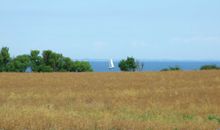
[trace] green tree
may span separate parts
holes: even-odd
[[[5,71],[6,71],[6,67],[9,62],[10,62],[11,58],[10,57],[9,48],[5,47],[4,46],[1,50],[0,55],[0,72]]]
[[[63,65],[62,66],[63,70],[72,72],[75,71],[74,68],[74,63],[70,58],[66,57],[64,57],[63,60]]]
[[[51,60],[50,60],[52,64],[52,67],[54,71],[63,71],[63,67],[64,63],[62,54],[54,53],[53,52],[52,56]]]
[[[126,61],[127,60],[121,60],[119,63],[119,67],[121,71],[129,71],[129,66]]]
[[[31,60],[29,55],[20,55],[18,56],[11,61],[7,66],[7,71],[14,72],[24,72],[28,66],[31,66]]]
[[[83,61],[75,61],[73,65],[73,71],[76,72],[92,72],[93,71],[91,65],[90,66],[89,62]]]
[[[40,70],[39,69],[41,68],[39,68],[43,63],[43,59],[40,55],[39,56],[40,52],[39,50],[32,50],[30,54],[31,66],[33,71],[35,72],[39,72]]]
[[[50,50],[47,50],[43,51],[43,55],[42,53],[43,57],[43,61],[45,65],[50,66],[51,66],[51,60],[53,52]]]
[[[119,67],[121,71],[136,71],[138,68],[138,61],[137,63],[133,57],[127,57],[127,58],[125,61],[124,59],[119,62]]]
[[[54,69],[52,70],[56,72],[59,71],[63,71],[64,61],[64,56],[63,58],[62,54],[60,54],[53,52],[50,50],[45,50],[47,51],[43,51],[43,58],[44,64],[47,66],[49,66]]]

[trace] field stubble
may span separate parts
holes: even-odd
[[[0,73],[0,129],[7,130],[17,129],[22,130],[72,130],[157,130],[161,129],[180,130],[184,129],[213,130],[220,128],[220,71],[202,71],[198,72],[157,72],[135,73],[33,73],[29,74],[15,73]]]

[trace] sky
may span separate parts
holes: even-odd
[[[20,54],[27,54],[32,50],[45,50],[49,49],[75,59],[120,59],[128,56],[132,56],[138,59],[155,60],[220,60],[220,1],[218,0],[129,0],[0,0],[0,47],[6,46],[10,48],[10,52],[12,56],[16,56]]]

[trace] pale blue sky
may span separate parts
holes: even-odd
[[[220,1],[218,0],[129,0],[40,0],[0,0],[0,46],[8,46],[13,56],[23,53],[28,53],[32,49],[40,49],[38,50],[50,49],[75,59],[107,59],[111,58],[118,59],[128,56],[133,56],[140,59],[163,60],[220,60]]]

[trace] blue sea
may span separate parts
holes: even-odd
[[[144,66],[143,71],[159,71],[165,68],[173,67],[177,66],[181,68],[183,70],[189,71],[192,70],[199,70],[201,66],[206,65],[215,65],[220,66],[220,61],[142,61],[143,64],[144,62]],[[104,61],[89,61],[92,66],[94,71],[97,72],[119,72],[120,70],[118,66],[119,61],[114,61],[115,67],[114,69],[110,70],[108,69],[109,63],[109,61],[105,60],[107,61],[102,60]]]

